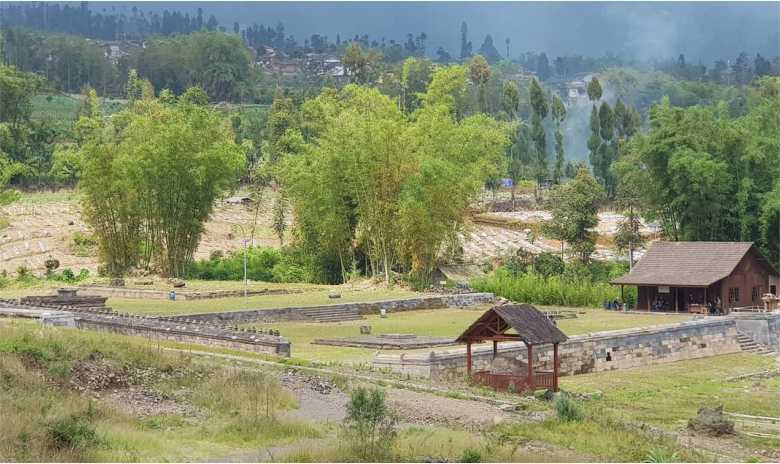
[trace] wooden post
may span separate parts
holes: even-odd
[[[674,287],[675,308],[675,313],[679,312],[678,306],[679,294],[679,289],[676,287]]]
[[[497,356],[497,343],[499,343],[495,340],[493,340],[493,358],[494,360]]]
[[[553,352],[554,356],[553,363],[553,391],[555,392],[559,391],[558,383],[559,369],[559,362],[558,343],[553,343]]]
[[[472,372],[472,360],[471,347],[471,343],[469,340],[466,345],[467,365],[467,375],[470,379],[471,378]]]
[[[535,390],[534,389],[534,385],[533,364],[533,348],[531,344],[527,345],[528,364],[528,384],[531,391]]]

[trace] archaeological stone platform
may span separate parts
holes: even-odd
[[[330,339],[316,339],[311,343],[323,345],[391,350],[416,349],[446,346],[455,344],[455,339],[451,337],[419,336],[414,334],[379,334],[377,335],[363,335],[354,337]]]
[[[75,306],[38,304],[32,305],[22,303],[16,300],[0,300],[0,316],[35,318],[46,324],[55,325],[65,325],[85,329],[107,331],[126,335],[141,336],[157,340],[171,340],[180,342],[222,347],[286,357],[291,356],[291,343],[279,334],[200,321],[171,321],[137,315],[117,313],[108,308],[90,309]]]
[[[176,289],[165,290],[124,287],[98,286],[96,285],[81,285],[78,290],[80,295],[89,296],[93,296],[135,299],[155,299],[166,300],[170,298],[173,291],[177,300],[198,300],[224,298],[231,298],[247,296],[280,295],[304,293],[302,289],[272,289],[268,288],[248,290],[245,295],[244,290],[221,290],[199,291]]]
[[[662,363],[741,352],[738,334],[746,335],[774,350],[780,351],[780,313],[766,313],[713,317],[706,317],[681,323],[615,331],[608,331],[570,337],[568,341],[559,346],[561,375],[571,375],[645,366]],[[458,348],[424,353],[389,354],[385,353],[377,354],[372,361],[373,367],[387,369],[395,372],[442,381],[453,381],[462,380],[466,373],[466,348]],[[500,344],[495,359],[491,346],[475,346],[471,352],[475,369],[494,369],[511,371],[525,368],[527,364],[525,344],[518,342]],[[552,369],[552,346],[539,346],[534,349],[534,365],[544,369]]]
[[[360,319],[365,315],[378,314],[383,310],[389,313],[397,312],[430,309],[458,308],[492,304],[496,298],[493,293],[465,293],[464,294],[430,295],[417,297],[370,302],[350,303],[342,303],[314,306],[291,307],[272,309],[257,309],[221,312],[189,314],[165,317],[167,320],[176,321],[182,320],[220,322],[228,321],[245,323],[258,322],[306,321],[311,322],[336,322]]]

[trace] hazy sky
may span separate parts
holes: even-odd
[[[96,2],[89,5],[94,9],[130,9],[134,4],[147,11],[159,11],[165,8],[194,11],[199,5],[207,14],[212,13],[230,30],[235,20],[244,26],[254,23],[275,25],[280,20],[299,42],[313,33],[325,34],[333,41],[338,32],[343,38],[366,33],[372,38],[403,40],[407,32],[426,32],[429,38],[427,48],[430,55],[441,44],[454,55],[459,54],[461,21],[467,21],[474,50],[478,49],[486,33],[492,34],[499,52],[505,53],[505,38],[510,38],[512,56],[524,51],[545,51],[548,55],[573,54],[599,56],[608,51],[644,59],[675,56],[683,52],[691,63],[700,60],[707,64],[719,57],[730,58],[743,51],[771,56],[780,55],[780,2],[751,3],[739,2],[618,2],[606,3],[584,2],[266,2]]]

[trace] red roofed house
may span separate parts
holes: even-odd
[[[613,285],[634,285],[638,287],[637,309],[648,310],[703,312],[704,308],[714,304],[726,313],[732,308],[762,306],[762,296],[767,293],[778,294],[778,285],[780,281],[780,273],[751,242],[655,242],[629,273],[612,281]]]

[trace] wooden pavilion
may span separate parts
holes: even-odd
[[[557,328],[551,319],[530,304],[512,304],[496,306],[487,311],[459,336],[455,342],[466,343],[467,365],[467,376],[474,381],[491,386],[497,390],[518,392],[543,388],[558,391],[559,364],[560,366],[558,345],[567,340],[566,335]],[[505,341],[517,342],[521,341],[527,346],[527,373],[523,375],[511,373],[498,373],[487,370],[472,372],[472,344],[486,341],[493,341],[493,360],[497,356],[498,342]],[[553,344],[553,370],[538,370],[534,368],[534,346]],[[512,329],[516,333],[506,333]]]

